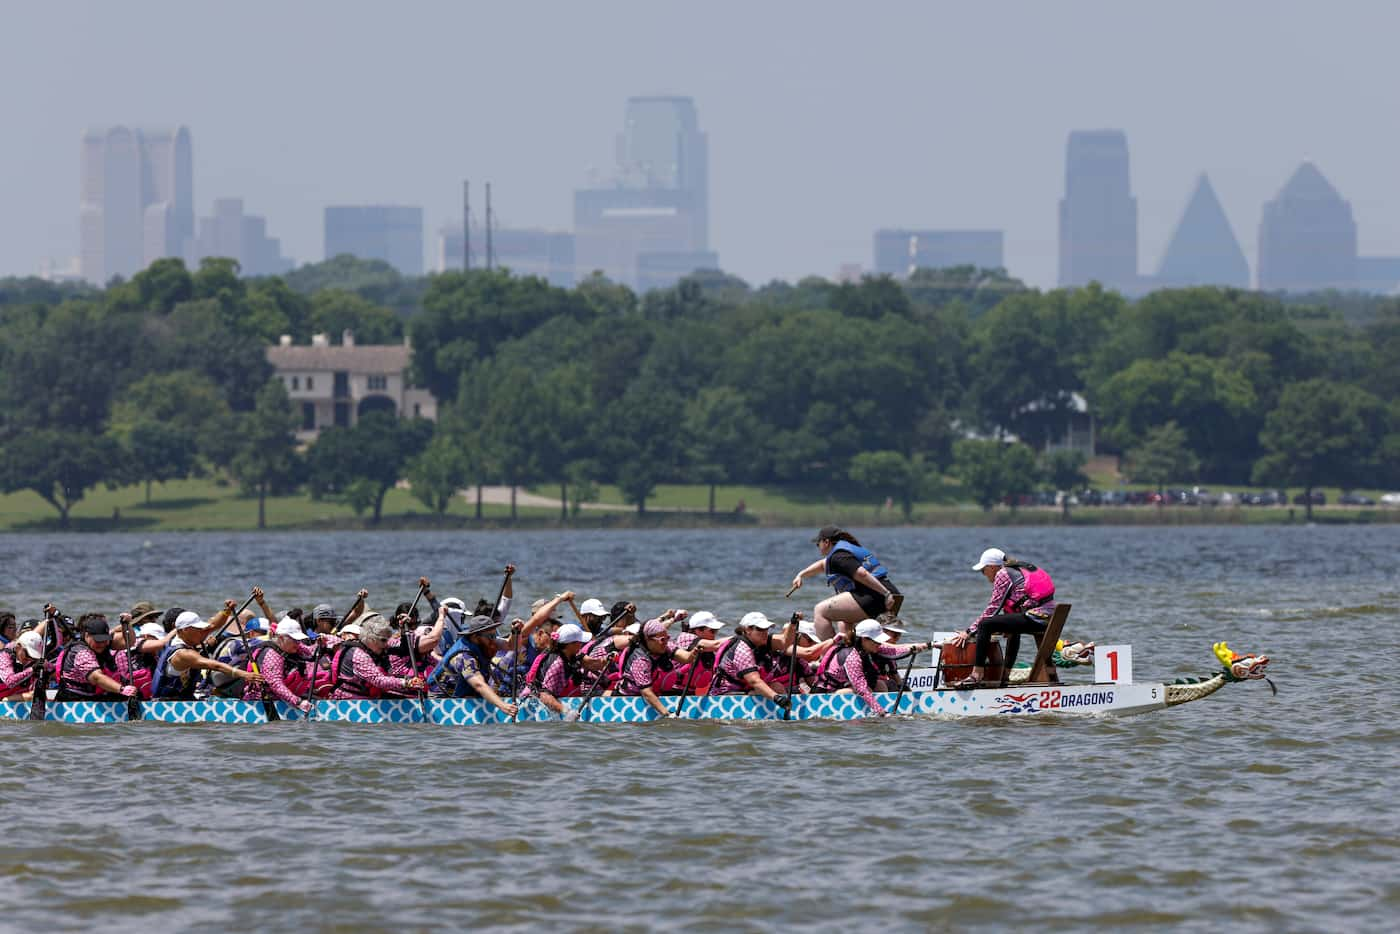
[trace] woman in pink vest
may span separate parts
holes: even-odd
[[[977,648],[974,668],[966,678],[948,686],[954,688],[972,688],[981,686],[989,656],[992,637],[999,633],[1008,634],[1002,687],[1006,682],[1017,655],[1022,634],[1043,634],[1054,611],[1054,585],[1048,573],[1034,565],[1010,557],[1001,549],[987,548],[972,569],[982,573],[992,585],[992,593],[986,608],[967,630],[956,633],[950,641],[959,647],[975,637]]]

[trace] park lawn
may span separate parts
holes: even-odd
[[[808,487],[766,485],[722,485],[716,488],[715,507],[717,513],[734,513],[741,501],[745,512],[756,516],[789,518],[805,522],[833,515],[867,518],[900,513],[898,502],[890,509],[883,509],[883,500],[863,500],[843,492],[839,497],[834,493]],[[660,484],[646,504],[648,510],[707,511],[709,502],[709,486],[704,484]],[[915,514],[931,508],[960,506],[957,485],[951,481],[942,481],[935,498],[915,503]],[[620,489],[613,485],[599,485],[599,503],[614,506],[627,505]],[[534,491],[549,496],[549,488],[541,487]]]
[[[138,485],[109,490],[102,486],[90,491],[70,512],[71,527],[80,530],[147,530],[156,531],[255,530],[257,525],[257,499],[240,495],[237,486],[219,484],[211,479],[192,479],[154,485],[151,505],[144,503],[144,486]],[[301,528],[330,523],[355,523],[356,517],[350,506],[330,501],[313,501],[307,493],[267,498],[266,523],[270,529]],[[0,531],[58,529],[58,512],[36,494],[28,491],[0,496]],[[431,512],[406,490],[393,489],[385,497],[383,521],[415,516],[427,518]],[[450,516],[466,518],[474,515],[474,504],[458,497],[447,510]],[[484,518],[499,520],[509,517],[509,505],[484,504]],[[520,508],[521,517],[557,516],[557,510]]]

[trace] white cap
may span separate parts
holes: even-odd
[[[718,631],[728,625],[720,620],[710,611],[701,611],[691,616],[687,621],[688,629],[693,631],[698,628],[706,628]]]
[[[814,621],[804,619],[799,622],[798,629],[799,635],[807,636],[817,643],[822,641],[817,632]]]
[[[175,629],[180,629],[204,626],[204,622],[196,612],[187,610],[178,615],[175,621]]]
[[[606,616],[610,614],[608,610],[599,599],[593,598],[589,598],[583,602],[579,609],[580,615],[587,615]]]
[[[18,636],[16,641],[32,659],[41,659],[44,655],[43,639],[37,631],[28,630]]]
[[[775,624],[762,613],[755,611],[745,614],[738,624],[740,628],[750,628],[769,629]]]
[[[162,624],[155,622],[143,624],[136,629],[137,635],[153,638],[161,638],[166,634]]]
[[[992,547],[984,550],[977,564],[971,568],[975,571],[980,571],[987,566],[995,566],[999,567],[1004,566],[1006,559],[1006,553],[1000,549]]]
[[[624,628],[624,633],[632,635],[636,635],[640,633],[643,624],[639,621],[630,624]]]
[[[440,605],[453,609],[461,611],[465,611],[465,603],[461,598],[455,597],[450,597],[441,601]]]
[[[358,621],[354,621],[341,628],[338,633],[342,638],[352,636],[359,637],[362,631]]]
[[[873,619],[866,619],[857,624],[855,628],[855,635],[859,638],[870,639],[879,643],[887,643],[891,641],[891,637],[885,632],[878,621]]]
[[[574,623],[568,623],[560,627],[554,634],[554,641],[560,646],[574,643],[582,643],[587,641],[588,636],[580,626]]]
[[[275,626],[275,635],[279,637],[287,637],[299,642],[311,641],[298,621],[290,617],[283,617]]]
[[[892,622],[890,623],[882,623],[882,628],[887,632],[902,634],[906,634],[908,630],[897,623]]]

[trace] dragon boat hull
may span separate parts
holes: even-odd
[[[899,700],[899,714],[950,718],[1040,715],[1131,715],[1167,707],[1167,687],[1159,683],[1136,684],[1068,685],[967,690],[909,691]],[[509,717],[481,699],[433,698],[427,702],[427,720],[417,699],[319,701],[314,712],[315,720],[352,723],[425,723],[464,726],[509,722]],[[199,701],[146,701],[141,705],[143,721],[181,724],[208,723],[252,724],[269,722],[262,701],[211,699]],[[773,703],[753,696],[688,697],[680,718],[694,720],[737,721],[783,720],[783,711]],[[843,721],[864,719],[872,715],[862,700],[853,694],[795,695],[791,720]],[[126,723],[125,703],[49,702],[44,720],[78,724]],[[601,723],[631,723],[659,719],[659,715],[639,697],[594,698],[581,721]],[[518,722],[558,721],[562,719],[534,700],[521,705]],[[29,703],[0,702],[0,720],[24,720],[29,714]],[[278,702],[274,706],[283,721],[308,720],[298,708]],[[895,693],[876,695],[887,709],[893,708]],[[680,698],[662,697],[663,704],[673,710]],[[577,710],[580,699],[564,699],[565,706]]]

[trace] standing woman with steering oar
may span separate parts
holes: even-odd
[[[815,605],[813,622],[820,639],[830,639],[838,629],[849,637],[855,624],[866,619],[875,618],[883,611],[898,613],[904,597],[890,579],[888,572],[870,550],[862,546],[850,533],[835,526],[826,526],[819,531],[814,541],[822,556],[797,574],[792,581],[789,594],[801,587],[804,578],[823,572],[836,594]]]

